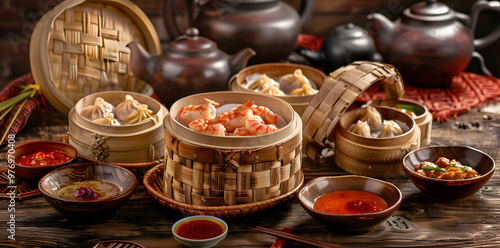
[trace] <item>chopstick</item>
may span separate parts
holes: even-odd
[[[278,237],[285,239],[294,241],[299,242],[304,244],[308,244],[314,246],[328,248],[341,248],[341,246],[339,246],[307,238],[279,231],[277,231],[257,226],[256,228],[255,226],[255,230],[272,235]]]

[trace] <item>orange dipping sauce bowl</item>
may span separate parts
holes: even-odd
[[[345,176],[339,176],[319,177],[308,182],[298,193],[298,198],[301,205],[309,215],[321,222],[330,230],[334,232],[346,235],[355,235],[370,232],[394,214],[402,203],[402,194],[396,186],[388,182],[381,180],[363,176],[351,175]],[[332,207],[328,207],[331,203]]]

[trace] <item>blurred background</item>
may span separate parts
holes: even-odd
[[[38,20],[48,11],[63,0],[25,0],[21,1],[9,0],[1,0],[0,7],[0,87],[2,88],[12,80],[30,71],[29,54],[29,44],[31,35]],[[339,25],[351,22],[362,27],[366,26],[368,21],[366,17],[369,13],[375,12],[382,13],[392,20],[398,19],[402,11],[409,6],[420,1],[412,0],[314,0],[313,14],[303,33],[321,37],[326,35],[330,30]],[[143,10],[154,25],[163,45],[170,41],[163,24],[163,0],[131,0]],[[487,66],[495,77],[500,77],[500,49],[496,49],[500,44],[500,39],[493,44],[486,48],[478,51],[483,55]],[[500,25],[500,18],[486,11],[481,15],[476,32],[476,37],[491,31],[495,25]],[[474,0],[440,0],[455,11],[469,14]],[[187,18],[185,1],[178,0],[176,6],[179,19]],[[301,0],[283,0],[299,10]],[[467,70],[473,72],[480,72],[474,59]]]

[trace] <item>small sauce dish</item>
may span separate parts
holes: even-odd
[[[200,215],[196,216],[192,216],[181,219],[172,226],[172,232],[176,240],[187,247],[200,247],[207,248],[216,246],[217,244],[227,236],[228,226],[226,222],[219,218],[211,216]]]

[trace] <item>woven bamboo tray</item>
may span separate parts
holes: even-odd
[[[271,199],[252,203],[227,206],[198,206],[177,201],[166,195],[164,181],[164,164],[159,164],[146,172],[143,179],[143,183],[149,195],[157,202],[167,209],[175,211],[187,216],[198,215],[206,215],[215,216],[221,218],[232,218],[250,216],[283,204],[285,204],[291,200],[303,185],[304,181],[304,177],[302,172],[299,173],[298,178],[298,184],[291,190],[287,193]]]
[[[60,112],[67,114],[79,99],[89,94],[101,91],[114,90],[120,90],[137,92],[147,95],[152,95],[153,91],[152,87],[133,76],[128,66],[129,62],[130,50],[126,45],[131,41],[137,40],[152,54],[156,55],[161,53],[161,46],[156,32],[152,24],[144,13],[134,4],[127,0],[68,0],[61,3],[45,14],[36,25],[30,41],[30,62],[33,76],[45,98]]]
[[[333,154],[327,151],[333,150],[333,131],[341,116],[356,99],[359,95],[375,83],[381,81],[385,84],[386,94],[386,99],[398,99],[404,97],[404,85],[401,77],[395,68],[390,65],[377,62],[357,61],[347,66],[340,68],[329,75],[318,92],[311,101],[302,115],[304,137],[303,144],[303,148],[308,157],[319,163],[325,162],[325,154]]]

